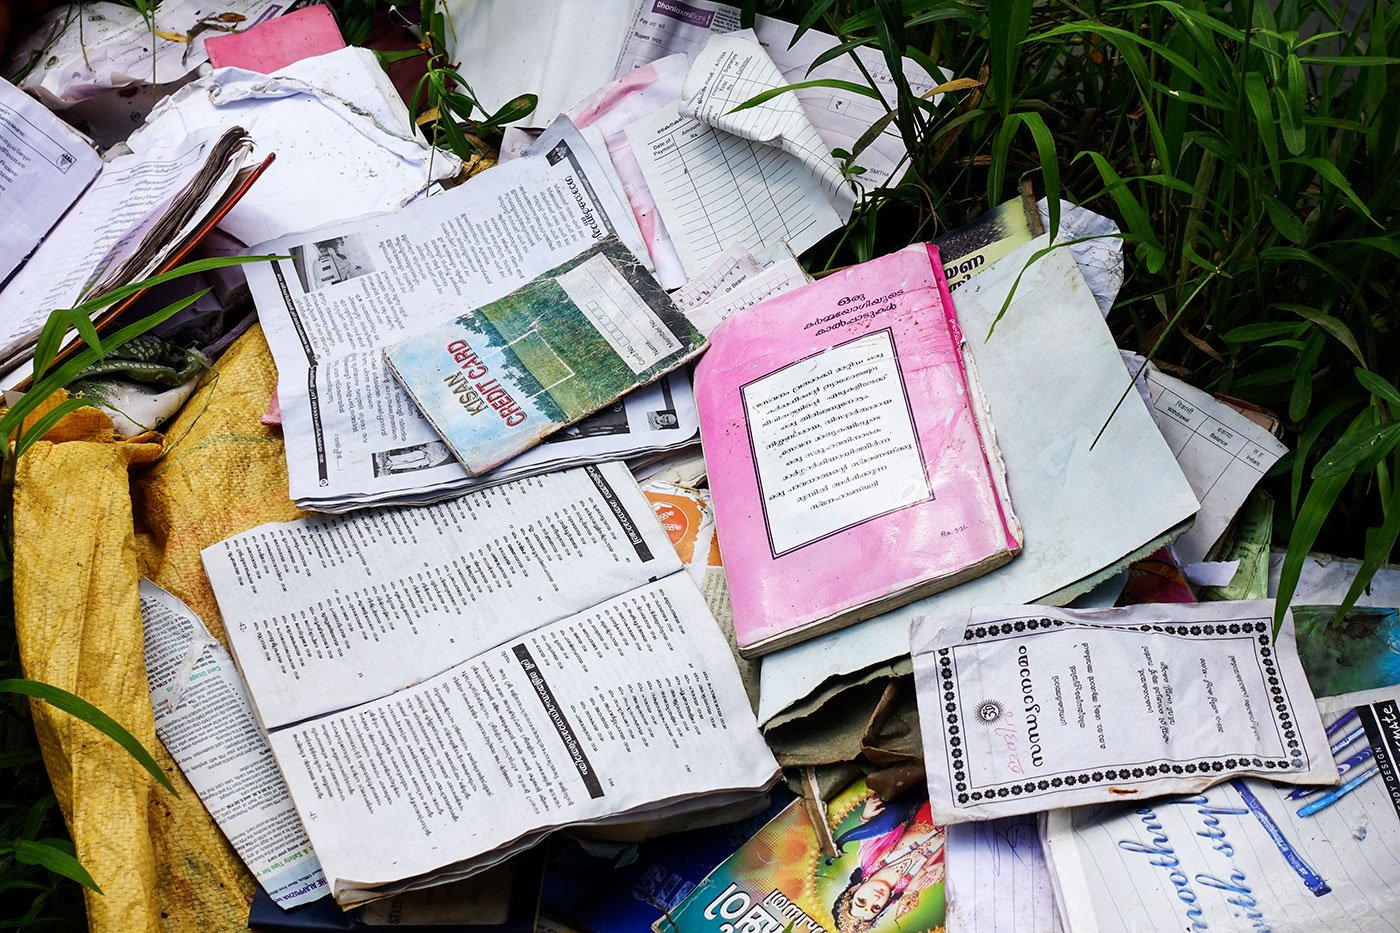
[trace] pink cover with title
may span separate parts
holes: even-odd
[[[980,575],[1010,560],[1020,549],[1021,529],[1014,517],[980,391],[965,365],[960,332],[936,247],[915,245],[766,301],[725,321],[711,337],[711,347],[697,367],[695,385],[705,454],[740,651],[755,656],[884,611]]]

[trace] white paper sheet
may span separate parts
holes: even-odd
[[[449,152],[431,149],[413,127],[407,110],[371,51],[347,47],[292,64],[271,76],[226,67],[194,82],[161,103],[128,143],[137,151],[150,151],[206,127],[244,126],[254,139],[256,160],[275,152],[277,160],[220,223],[220,229],[251,247],[278,236],[305,231],[337,221],[396,209],[410,202],[436,180],[450,178],[462,168],[459,158]]]
[[[448,53],[477,97],[492,112],[520,94],[538,94],[538,104],[534,112],[519,122],[526,126],[543,127],[591,92],[614,79],[613,68],[631,10],[628,0],[446,0],[442,5],[448,21]]]
[[[963,285],[956,294],[958,315],[990,409],[1016,513],[1025,530],[1025,548],[1013,562],[986,575],[912,605],[764,657],[760,722],[766,722],[832,677],[859,671],[908,652],[908,624],[915,615],[979,605],[1036,601],[1116,562],[1191,517],[1199,505],[1150,416],[1140,405],[1122,405],[1092,450],[1090,445],[1129,382],[1116,345],[1069,250],[1055,250],[1027,269],[1007,312],[989,341],[985,336],[1026,260],[1048,242],[1043,236],[1018,249]]]
[[[947,933],[1056,933],[1060,930],[1051,879],[1042,848],[1037,816],[1027,815],[996,820],[954,824],[946,829],[946,859]]]
[[[51,11],[29,37],[14,50],[7,73],[14,73],[32,58],[36,63],[20,84],[51,106],[62,107],[106,93],[111,89],[152,83],[166,85],[186,77],[208,61],[204,48],[205,39],[223,34],[230,28],[246,29],[288,10],[289,0],[173,0],[153,5],[155,32],[134,5],[105,2],[81,4],[82,24],[73,13],[76,5],[62,5]],[[213,28],[199,26],[202,20],[223,15],[242,17],[237,23],[214,21]],[[187,42],[169,36],[189,37]]]
[[[145,659],[157,734],[256,880],[279,906],[286,908],[322,898],[331,892],[253,712],[243,682],[228,653],[210,634],[200,619],[180,600],[147,579],[140,581],[139,592],[144,629]]]
[[[1319,553],[1312,553],[1305,557],[1298,583],[1291,601],[1294,605],[1341,605],[1359,571],[1361,561]],[[1384,565],[1377,570],[1370,584],[1358,599],[1356,605],[1369,607],[1394,608],[1400,607],[1400,566]],[[1271,597],[1277,593],[1286,551],[1274,550],[1269,556],[1268,591]]]
[[[86,141],[60,119],[8,82],[0,78],[0,286],[29,255],[96,176],[102,159]]]
[[[710,0],[639,0],[625,34],[615,73],[620,75],[661,57],[681,52],[694,57],[714,33],[726,33],[741,29],[740,8]],[[865,74],[846,54],[809,71],[817,56],[838,44],[836,37],[811,28],[793,45],[796,24],[760,14],[755,19],[754,32],[781,72],[788,85],[827,77],[869,87]],[[794,93],[829,149],[849,149],[886,110],[880,102],[862,94],[828,88],[805,88]],[[860,184],[869,189],[888,181],[906,157],[906,148],[897,130],[891,124],[855,161],[866,170]],[[882,52],[868,47],[854,50],[885,101],[896,100],[895,86]],[[923,95],[940,82],[911,60],[904,59],[903,71],[913,93]]]
[[[825,192],[799,160],[779,149],[741,139],[680,115],[675,102],[630,125],[626,133],[688,275],[695,276],[726,249],[736,243],[750,250],[772,249],[784,242],[796,253],[801,253],[841,226],[841,219],[829,203]]]
[[[1073,611],[1042,606],[989,606],[915,620],[911,637],[915,678],[934,820],[949,823],[1033,813],[1047,809],[1201,791],[1233,777],[1263,776],[1295,784],[1336,783],[1336,769],[1298,655],[1292,617],[1286,613],[1277,635],[1272,637],[1274,604],[1266,599],[1183,605],[1140,605],[1108,610]]]

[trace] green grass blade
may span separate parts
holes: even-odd
[[[164,788],[174,794],[175,789],[152,756],[131,733],[115,720],[87,701],[59,687],[36,681],[24,679],[0,679],[0,692],[12,693],[42,700],[59,709],[70,714],[109,737],[124,749]]]
[[[103,893],[100,888],[73,854],[64,847],[63,840],[51,839],[29,840],[21,839],[16,842],[14,849],[14,858],[21,863],[39,866],[70,879],[99,894]]]

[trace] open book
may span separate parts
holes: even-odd
[[[963,355],[962,338],[935,248],[917,245],[770,299],[720,324],[696,372],[696,393],[721,545],[725,552],[739,649],[754,656],[876,614],[985,573],[1009,561],[1021,548],[1021,528],[1014,516],[980,388]]]
[[[641,821],[729,803],[770,786],[778,768],[759,733],[722,634],[626,467],[611,463],[520,480],[432,506],[361,512],[262,526],[204,550],[204,561],[251,698],[337,901],[349,905],[478,873],[567,824]]]
[[[13,172],[16,184],[0,183],[0,204],[5,207],[0,225],[0,279],[9,265],[33,250],[0,294],[0,369],[8,386],[27,378],[37,336],[53,310],[70,307],[171,268],[213,227],[254,180],[256,170],[244,172],[252,143],[242,128],[200,131],[179,143],[94,164],[95,155],[78,147],[71,130],[64,135],[61,122],[25,98],[10,85],[0,85],[0,136],[7,136],[12,145],[0,146],[0,182]],[[102,310],[94,319],[99,331],[111,323],[135,297]],[[45,171],[44,159],[52,159],[55,168],[63,171]]]
[[[470,474],[477,477],[535,445],[558,430],[602,409],[633,389],[652,382],[700,353],[707,342],[642,264],[615,236],[607,238],[506,296],[477,307],[452,321],[394,345],[384,354],[393,373]]]

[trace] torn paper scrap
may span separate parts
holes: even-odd
[[[948,823],[1032,813],[1047,809],[1201,791],[1230,778],[1252,775],[1295,784],[1336,783],[1336,767],[1299,660],[1292,617],[1286,613],[1276,638],[1273,634],[1274,603],[1266,600],[1186,605],[1143,605],[1111,610],[1073,611],[1041,606],[985,607],[914,622],[911,641],[925,749],[947,749],[926,759],[934,819]]]
[[[688,311],[710,300],[730,292],[742,282],[762,271],[763,266],[748,250],[735,243],[718,256],[697,276],[693,278],[683,287],[671,293],[672,300],[682,309]]]
[[[1240,567],[1240,559],[1221,561],[1204,561],[1187,564],[1181,568],[1188,582],[1196,586],[1224,586],[1229,584]]]
[[[843,222],[848,220],[855,203],[855,191],[794,93],[782,93],[747,109],[738,109],[756,95],[786,86],[786,80],[750,31],[713,36],[695,59],[683,87],[680,114],[747,140],[779,148],[800,161],[827,195]]]
[[[727,293],[714,296],[711,300],[687,312],[692,321],[700,332],[708,336],[726,319],[761,302],[814,281],[795,258],[788,257],[740,283]]]
[[[1160,371],[1150,363],[1139,378],[1139,392],[1145,390],[1150,400],[1150,411],[1202,505],[1194,526],[1174,543],[1174,550],[1184,565],[1203,561],[1217,543],[1253,488],[1289,449],[1264,428],[1207,393]],[[1130,373],[1138,373],[1144,358],[1124,351],[1123,356]]]
[[[260,885],[283,908],[320,899],[331,892],[247,697],[243,681],[228,654],[184,603],[147,579],[139,583],[147,673],[155,719],[156,733]]]

